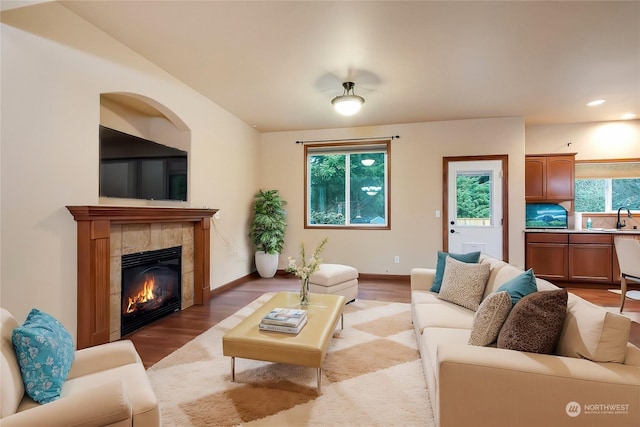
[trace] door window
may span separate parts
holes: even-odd
[[[458,171],[456,177],[456,217],[455,221],[457,226],[482,227],[489,227],[493,225],[492,214],[492,171],[470,172],[462,171]]]

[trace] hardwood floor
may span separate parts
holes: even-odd
[[[288,275],[278,275],[271,279],[254,278],[231,289],[223,291],[213,297],[208,305],[196,306],[172,314],[124,337],[133,341],[146,367],[149,367],[214,325],[265,293],[285,290],[298,291],[299,282],[296,278]],[[410,303],[409,280],[372,280],[359,278],[358,299],[392,301]],[[604,288],[570,288],[570,291],[613,312],[618,313],[620,296],[609,292]],[[625,314],[633,319],[630,341],[640,347],[640,302],[628,299],[625,305]]]

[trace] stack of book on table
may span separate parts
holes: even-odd
[[[259,329],[263,330],[281,332],[295,334],[299,333],[307,322],[307,310],[285,308],[276,308],[264,316],[259,325]]]

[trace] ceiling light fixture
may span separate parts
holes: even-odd
[[[585,105],[592,107],[593,107],[601,105],[606,101],[602,99],[598,99],[590,102]]]
[[[367,195],[372,196],[374,196],[383,188],[379,186],[367,186],[365,187],[361,187],[362,191],[366,193]]]
[[[337,112],[342,115],[349,116],[356,114],[360,109],[362,105],[365,101],[363,97],[354,94],[354,82],[344,82],[342,85],[344,89],[343,95],[334,97],[331,102]]]
[[[633,119],[637,116],[633,113],[631,113],[630,112],[622,115],[621,118],[623,120],[628,120]]]
[[[371,159],[367,158],[369,159],[362,159],[361,161],[362,165],[366,166],[367,167],[373,165],[375,163],[375,159]]]

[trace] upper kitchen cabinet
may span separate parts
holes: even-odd
[[[551,154],[541,155],[529,155],[525,156],[525,195],[526,201],[570,201],[574,200],[575,158],[576,153],[566,153],[558,155]]]

